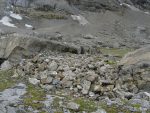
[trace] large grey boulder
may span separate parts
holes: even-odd
[[[150,46],[148,46],[137,50],[133,52],[131,52],[126,55],[125,56],[120,62],[120,65],[132,65],[143,62],[148,63],[150,63]]]
[[[7,3],[11,5],[25,7],[29,7],[30,4],[32,0],[7,0]]]
[[[123,86],[122,88],[130,91],[137,92],[137,87],[138,89],[139,90],[143,90],[147,92],[150,92],[150,61],[150,46],[148,46],[143,48],[142,48],[135,51],[127,54],[120,62],[120,64],[119,64],[121,68],[119,68],[119,81],[122,85]]]
[[[0,58],[3,59],[8,59],[12,61],[19,60],[23,59],[21,58],[26,58],[44,51],[47,52],[51,51],[68,52],[76,54],[84,53],[89,51],[83,48],[82,45],[76,45],[72,43],[68,43],[64,42],[54,41],[42,38],[38,38],[33,36],[28,36],[17,34],[12,34],[0,39]]]

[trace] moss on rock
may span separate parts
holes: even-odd
[[[5,70],[7,71],[0,70],[0,91],[2,91],[15,85],[16,81],[16,79],[12,78],[12,77],[14,73],[13,69],[9,70]]]
[[[102,53],[106,55],[112,54],[110,55],[116,56],[121,58],[126,54],[129,52],[133,51],[132,50],[127,48],[125,49],[111,48],[99,48]]]
[[[27,106],[31,106],[33,109],[38,110],[43,108],[44,106],[45,105],[41,102],[44,101],[46,98],[46,94],[44,90],[38,87],[32,86],[34,85],[29,84],[27,90],[27,94],[26,92],[23,102],[24,100],[24,105]]]

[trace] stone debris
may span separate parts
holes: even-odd
[[[9,61],[5,61],[1,64],[0,69],[3,70],[8,70],[12,68],[12,66]]]
[[[79,110],[80,105],[77,104],[73,102],[69,102],[67,105],[67,108],[73,110],[77,111],[78,110]]]

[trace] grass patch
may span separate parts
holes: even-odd
[[[99,48],[102,53],[106,55],[110,55],[122,58],[125,54],[128,54],[126,53],[133,51],[130,49],[126,49],[128,48],[124,49],[110,48]]]
[[[52,104],[53,108],[55,108],[55,109],[59,108],[60,97],[59,99],[59,97],[55,97]]]
[[[133,104],[132,106],[137,109],[140,109],[141,105],[139,104]]]
[[[54,113],[65,113],[63,111],[63,107],[60,106],[60,104],[61,98],[59,97],[55,97],[52,104],[52,108],[54,109]],[[66,99],[66,101],[67,101],[67,100]]]
[[[80,105],[80,111],[92,112],[97,110],[97,106],[95,102],[91,100],[89,100],[82,98],[76,98],[78,99],[74,99],[74,102]]]
[[[117,113],[121,112],[126,113],[130,113],[132,112],[128,109],[122,107],[124,106],[120,106],[112,105],[110,106],[105,103],[100,103],[99,107],[100,105],[101,107],[101,108],[105,109],[107,113]],[[141,111],[136,111],[138,112],[133,112],[136,113],[141,113]]]
[[[44,104],[40,102],[43,101],[46,99],[46,94],[44,90],[38,87],[36,87],[33,85],[29,84],[27,90],[27,94],[26,92],[25,97],[23,101],[24,101],[24,105],[27,106],[31,106],[33,109],[38,110],[42,109],[44,106]]]
[[[117,63],[117,62],[110,60],[105,61],[106,64],[112,65],[116,65]]]
[[[3,71],[1,69],[0,74],[0,91],[2,91],[15,85],[16,81],[14,78],[10,78],[13,76],[14,72],[13,70],[9,70]]]

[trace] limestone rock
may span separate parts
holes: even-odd
[[[34,85],[36,85],[41,82],[35,78],[29,78],[29,82]]]
[[[83,89],[82,90],[82,94],[88,94],[89,90],[91,86],[91,82],[86,80],[84,80],[82,85]]]
[[[12,66],[9,61],[4,61],[1,65],[1,70],[8,70],[12,68]]]
[[[91,113],[108,113],[103,109],[98,109],[97,111]]]
[[[51,71],[56,71],[58,67],[58,64],[54,61],[53,61],[49,64],[48,69]]]
[[[133,51],[135,52],[131,52],[126,55],[125,56],[120,62],[119,65],[132,65],[145,61],[145,63],[148,62],[146,63],[150,63],[150,46],[148,46],[143,48]]]
[[[77,111],[78,110],[79,110],[80,105],[77,104],[73,102],[69,102],[67,105],[67,108],[73,110]]]

